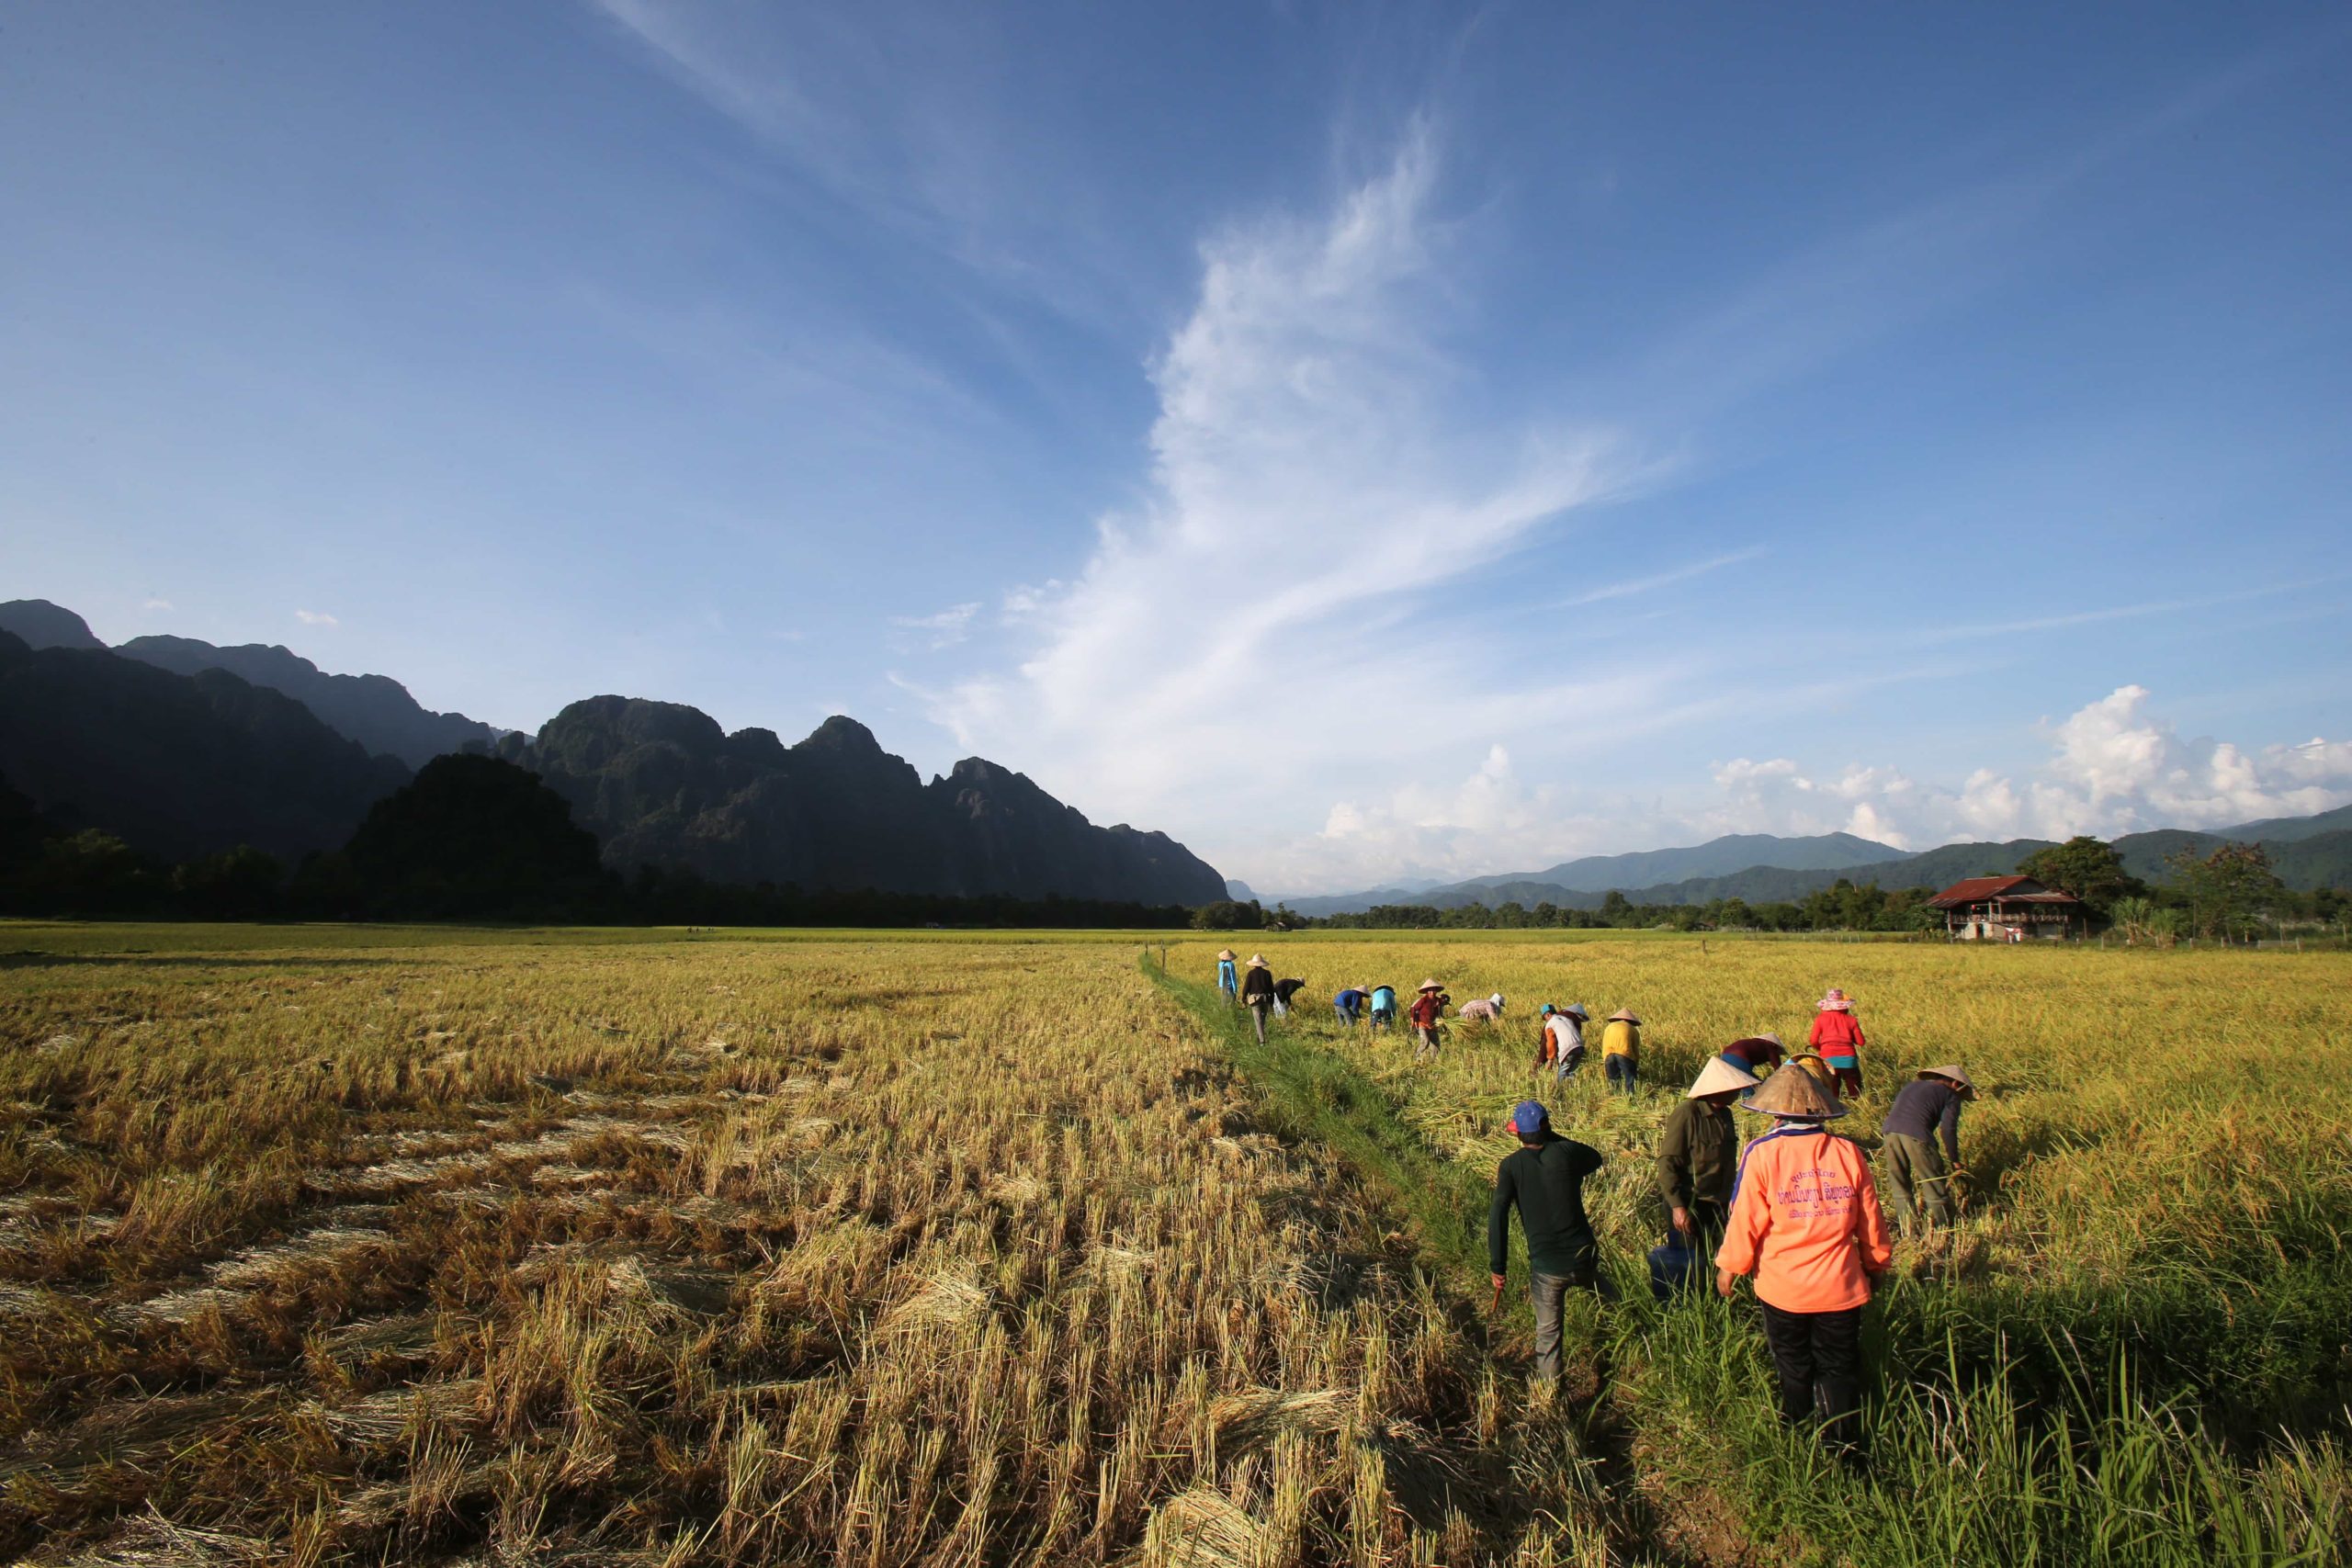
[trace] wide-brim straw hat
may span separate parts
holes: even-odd
[[[1748,1109],[1784,1119],[1826,1120],[1849,1114],[1847,1109],[1811,1073],[1792,1063],[1775,1071],[1746,1102]]]
[[[1837,991],[1833,991],[1822,998],[1816,1005],[1816,1011],[1826,1011],[1829,1010],[1843,1011],[1850,1010],[1852,1003],[1850,998]]]
[[[1427,979],[1417,988],[1421,992],[1442,989],[1442,983],[1435,979]]]
[[[1220,962],[1235,962],[1237,956],[1233,951],[1229,949],[1220,950],[1217,957]]]
[[[1708,1062],[1686,1093],[1685,1099],[1698,1100],[1715,1094],[1753,1089],[1759,1081],[1751,1074],[1717,1056]]]
[[[1609,1016],[1608,1021],[1624,1021],[1639,1025],[1641,1021],[1638,1016],[1625,1009],[1622,1009]]]
[[[1262,967],[1267,966],[1267,960],[1261,954],[1253,954],[1248,962],[1250,967]]]
[[[1505,998],[1502,993],[1494,993],[1487,998],[1488,1001],[1498,1008],[1504,1006]]]
[[[1915,1077],[1921,1078],[1935,1077],[1946,1079],[1952,1083],[1963,1098],[1974,1098],[1975,1090],[1973,1082],[1960,1065],[1949,1064],[1920,1069]]]

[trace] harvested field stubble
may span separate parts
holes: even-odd
[[[506,1561],[929,1562],[1478,1561],[1554,1535],[1533,1513],[1592,1507],[1568,1423],[1504,1409],[1472,1323],[1426,1280],[1371,1195],[1317,1150],[1278,1143],[1194,1023],[1136,974],[1126,942],[681,938],[17,926],[0,1003],[0,1549],[41,1562]]]

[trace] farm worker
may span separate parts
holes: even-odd
[[[1634,1092],[1639,1046],[1639,1018],[1629,1010],[1621,1009],[1606,1021],[1602,1039],[1603,1065],[1607,1081],[1611,1088],[1629,1096]]]
[[[1258,1043],[1264,1044],[1266,1019],[1275,1001],[1274,981],[1262,955],[1252,954],[1240,984],[1239,998],[1241,1004],[1250,1010]]]
[[[1306,983],[1303,979],[1285,978],[1276,982],[1274,987],[1274,1013],[1278,1016],[1286,1015],[1297,992],[1305,988]]]
[[[1352,986],[1336,994],[1334,1005],[1340,1022],[1344,1026],[1352,1027],[1363,1015],[1369,998],[1369,988],[1363,986]]]
[[[1217,985],[1229,1005],[1233,1004],[1238,989],[1237,957],[1229,948],[1218,953]]]
[[[1425,1054],[1433,1056],[1439,1052],[1438,1023],[1449,1001],[1439,981],[1431,979],[1423,982],[1407,1015],[1417,1040],[1414,1060],[1419,1061]]]
[[[1582,1004],[1571,1004],[1564,1009],[1546,1004],[1544,1010],[1539,1066],[1547,1063],[1554,1067],[1555,1081],[1563,1081],[1573,1076],[1581,1066],[1586,1048],[1581,1028],[1589,1016]]]
[[[1950,1065],[1924,1069],[1896,1094],[1883,1124],[1882,1156],[1892,1205],[1899,1228],[1907,1235],[1922,1222],[1928,1226],[1952,1224],[1956,1212],[1951,1177],[1960,1162],[1957,1133],[1962,1102],[1974,1098],[1973,1085],[1960,1065]],[[1935,1133],[1940,1133],[1941,1152],[1932,1140]]]
[[[1561,1310],[1566,1289],[1573,1285],[1599,1291],[1596,1239],[1583,1205],[1582,1181],[1604,1163],[1598,1150],[1554,1132],[1542,1103],[1527,1100],[1515,1107],[1510,1121],[1521,1146],[1499,1163],[1489,1215],[1488,1242],[1491,1279],[1498,1297],[1507,1281],[1509,1214],[1516,1206],[1527,1246],[1535,1325],[1536,1376],[1555,1384],[1560,1377]]]
[[[1785,1055],[1784,1047],[1777,1034],[1768,1032],[1736,1040],[1724,1049],[1720,1056],[1726,1063],[1750,1074],[1760,1081],[1781,1064]]]
[[[1475,998],[1459,1009],[1458,1017],[1465,1022],[1476,1021],[1492,1023],[1498,1022],[1504,1009],[1504,996],[1500,993],[1496,993],[1484,999]]]
[[[1397,1011],[1397,998],[1394,987],[1385,985],[1373,987],[1371,998],[1370,1026],[1375,1030],[1386,1029],[1395,1026]]]
[[[1747,1145],[1735,1177],[1735,1195],[1724,1240],[1715,1255],[1717,1293],[1731,1298],[1740,1277],[1753,1272],[1769,1346],[1777,1369],[1782,1420],[1794,1427],[1821,1413],[1825,1438],[1849,1453],[1856,1444],[1860,1394],[1860,1325],[1873,1278],[1890,1267],[1892,1249],[1865,1155],[1857,1144],[1826,1131],[1826,1121],[1848,1113],[1838,1099],[1801,1068],[1783,1066],[1749,1098],[1748,1107],[1778,1119],[1779,1126]]]
[[[1731,1203],[1736,1142],[1729,1107],[1732,1101],[1758,1088],[1758,1078],[1726,1057],[1709,1060],[1666,1122],[1656,1153],[1656,1185],[1668,1214],[1667,1242],[1670,1247],[1679,1242],[1702,1255],[1711,1255],[1722,1239]]]
[[[1866,1043],[1850,999],[1841,988],[1832,987],[1817,1005],[1817,1013],[1809,1032],[1808,1043],[1819,1052],[1836,1076],[1840,1094],[1846,1098],[1859,1099],[1864,1091],[1858,1052]]]

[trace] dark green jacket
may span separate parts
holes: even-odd
[[[1515,1204],[1525,1234],[1532,1273],[1575,1278],[1590,1269],[1597,1244],[1583,1205],[1581,1185],[1585,1177],[1600,1168],[1603,1157],[1592,1147],[1547,1131],[1541,1144],[1524,1146],[1500,1162],[1490,1211],[1489,1228],[1490,1272],[1507,1272],[1509,1214]]]
[[[1731,1201],[1737,1166],[1737,1142],[1729,1108],[1687,1099],[1679,1103],[1667,1121],[1658,1144],[1656,1165],[1658,1194],[1669,1209],[1707,1204],[1726,1214]]]

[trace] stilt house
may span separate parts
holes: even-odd
[[[2072,895],[2024,875],[1974,877],[1957,882],[1927,902],[1945,914],[1948,935],[1954,940],[2013,941],[2041,939],[2057,940],[2086,931],[2089,909]]]

